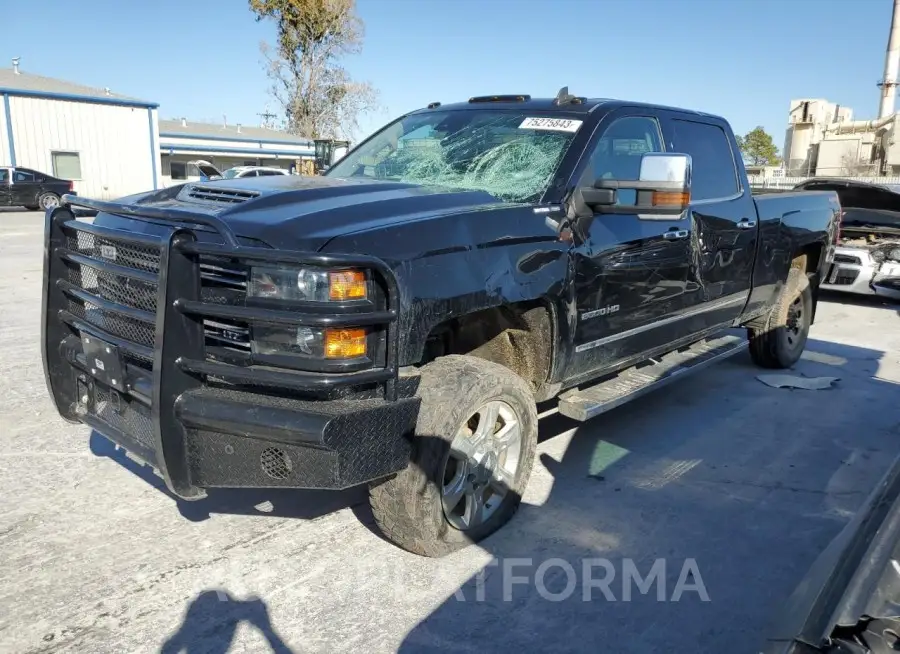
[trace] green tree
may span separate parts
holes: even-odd
[[[738,145],[745,161],[753,165],[777,165],[782,161],[778,155],[778,150],[773,141],[772,137],[760,126],[758,126],[742,137],[738,136],[736,137]]]
[[[379,95],[369,83],[354,81],[340,63],[342,57],[361,52],[364,25],[355,10],[355,0],[249,0],[249,7],[258,21],[266,19],[275,21],[277,36],[277,46],[262,44],[261,48],[267,63],[267,73],[273,84],[271,91],[283,110],[287,129],[293,133],[310,138],[352,138],[357,129],[360,116],[377,108]]]

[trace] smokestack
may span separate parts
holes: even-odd
[[[186,127],[187,125],[186,118],[184,117],[181,118],[181,123],[182,127]]]
[[[226,128],[227,128],[227,116],[223,114],[223,129]]]
[[[900,0],[894,0],[891,25],[885,61],[884,76],[878,85],[881,89],[881,99],[878,117],[882,118],[894,113],[895,105],[896,87],[898,83],[898,71],[900,71]]]
[[[19,75],[20,73],[19,69],[20,57],[16,57],[12,59],[13,74]]]

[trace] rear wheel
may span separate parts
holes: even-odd
[[[504,366],[472,357],[453,355],[437,359],[423,368],[419,391],[422,402],[418,418],[411,462],[408,468],[394,477],[371,488],[370,499],[376,522],[386,537],[404,549],[426,556],[442,556],[485,538],[508,522],[517,509],[531,471],[537,443],[537,415],[532,393],[525,381]]]
[[[59,196],[51,192],[47,192],[39,195],[38,201],[40,208],[46,210],[59,206],[60,200]]]
[[[811,324],[812,310],[812,295],[808,277],[801,268],[792,268],[778,301],[769,314],[756,323],[748,326],[751,358],[760,367],[782,369],[791,367],[799,360],[805,348]]]

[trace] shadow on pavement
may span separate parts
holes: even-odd
[[[900,301],[873,295],[861,295],[857,294],[832,291],[821,290],[819,298],[821,301],[848,306],[870,308],[880,308],[890,310],[900,310]]]
[[[794,374],[838,376],[844,382],[829,390],[813,391],[768,388],[753,378],[762,372],[742,355],[582,425],[558,417],[541,423],[542,432],[578,428],[572,440],[547,440],[518,516],[479,546],[491,556],[490,562],[456,589],[446,589],[448,599],[410,631],[399,649],[403,652],[459,651],[500,652],[522,651],[647,653],[756,652],[772,613],[784,602],[817,556],[853,515],[896,454],[883,435],[899,428],[894,385],[874,378],[882,352],[810,339],[806,349],[820,357],[798,362]],[[772,416],[780,418],[776,433],[771,432]]]
[[[97,432],[93,430],[90,437],[90,451],[98,457],[108,457],[173,500],[182,516],[189,520],[196,522],[205,520],[216,514],[256,515],[286,518],[313,519],[344,508],[354,508],[367,501],[366,488],[359,487],[342,491],[328,491],[285,489],[209,489],[206,498],[193,501],[185,501],[170,492],[162,478],[156,475],[151,467],[137,462],[127,456],[123,450]]]
[[[263,636],[274,654],[289,654],[293,653],[273,627],[266,604],[258,598],[247,600],[237,600],[224,590],[209,590],[203,592],[192,601],[177,632],[163,643],[159,654],[225,654],[229,651],[237,629],[242,622],[247,623],[256,628]]]

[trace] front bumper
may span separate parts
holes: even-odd
[[[340,489],[378,479],[405,469],[409,460],[409,440],[418,412],[415,375],[400,377],[397,367],[397,285],[389,268],[377,259],[278,251],[243,246],[225,224],[211,216],[157,210],[153,219],[176,222],[161,238],[76,221],[67,204],[46,213],[42,340],[45,377],[59,413],[66,419],[88,425],[155,469],[173,493],[188,500],[203,497],[205,487],[276,487]],[[199,260],[205,254],[260,261],[359,266],[377,273],[386,291],[385,306],[369,312],[312,314],[204,302]],[[353,372],[312,372],[226,363],[207,357],[204,319],[221,317],[223,311],[241,319],[336,325],[366,324],[382,330],[383,353],[373,367]],[[146,208],[77,200],[103,212],[146,216]],[[211,226],[221,237],[221,243],[200,243],[185,222]],[[97,249],[118,248],[118,263],[114,249],[95,256],[72,245],[81,237],[94,239]],[[134,255],[158,252],[158,270]],[[155,289],[155,297],[147,297],[147,288]]]
[[[900,263],[888,261],[880,262],[873,259],[869,251],[861,248],[838,247],[835,251],[834,260],[821,286],[824,290],[844,292],[865,295],[871,295],[900,300]]]

